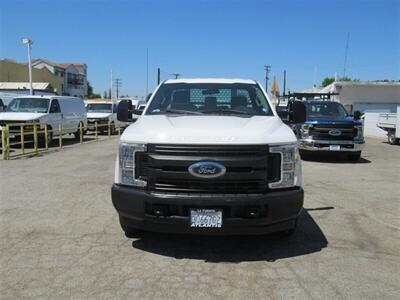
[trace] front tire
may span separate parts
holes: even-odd
[[[285,238],[286,237],[290,237],[294,235],[296,233],[298,225],[298,218],[296,218],[295,221],[294,227],[290,229],[285,230],[278,233],[279,235],[280,236]]]
[[[80,140],[80,127],[81,125],[83,129],[84,127],[83,123],[79,123],[77,131],[75,132],[74,133],[75,140]],[[84,134],[82,131],[82,135]]]
[[[354,153],[348,154],[348,160],[355,162],[359,160],[361,156],[361,152],[356,152]]]
[[[140,236],[140,235],[143,231],[134,227],[130,226],[128,221],[125,217],[119,216],[119,219],[121,227],[124,232],[125,236],[128,238],[136,238]]]
[[[111,122],[110,127],[110,135],[115,135],[116,131],[115,125],[114,122]]]
[[[50,147],[52,145],[53,141],[53,135],[52,128],[48,126],[47,129],[48,129],[47,138],[47,146]],[[39,141],[40,148],[41,147],[45,147],[46,143],[46,137],[44,133],[40,136]]]
[[[388,135],[388,143],[392,145],[397,145],[399,143],[399,139],[395,137],[395,132],[389,132]]]

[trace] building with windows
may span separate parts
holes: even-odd
[[[0,60],[0,83],[28,83],[29,79],[28,64],[24,63],[19,63],[13,60],[9,59]],[[62,81],[49,70],[47,69],[34,69],[33,67],[32,72],[33,82],[42,83],[48,83],[47,90],[52,89],[50,90],[56,94],[61,95],[62,91]],[[14,85],[12,87],[18,89],[18,85]],[[19,89],[24,89],[24,85],[19,85],[21,88]]]
[[[32,61],[32,76],[33,82],[48,83],[48,87],[52,88],[54,93],[60,95],[76,96],[77,97],[86,98],[88,93],[87,72],[87,66],[83,63],[62,63],[58,64],[46,59],[36,59]],[[29,82],[28,63],[19,63],[11,59],[0,60],[0,82],[16,83],[21,82]]]
[[[37,69],[47,69],[56,76],[59,77],[62,83],[62,95],[74,96],[83,98],[87,97],[88,90],[87,75],[87,65],[83,63],[56,63],[51,61],[47,59],[36,59],[32,61],[32,66]]]

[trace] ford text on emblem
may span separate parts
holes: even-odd
[[[341,133],[341,130],[333,129],[328,131],[329,135],[333,136],[337,136],[341,135],[342,131]]]
[[[204,162],[200,162],[190,165],[188,169],[189,173],[195,177],[207,179],[208,178],[216,178],[222,176],[226,173],[226,169],[225,166],[219,163],[211,161],[202,161]]]

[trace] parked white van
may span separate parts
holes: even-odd
[[[52,141],[54,136],[60,135],[59,128],[62,124],[62,133],[73,134],[78,139],[80,135],[80,125],[82,125],[85,131],[87,127],[87,116],[83,99],[77,97],[57,96],[21,96],[13,99],[7,106],[5,112],[0,113],[0,130],[8,124],[31,123],[40,125],[40,129],[47,127],[49,131],[47,139],[49,145]],[[10,138],[14,132],[19,132],[19,127],[10,127]],[[44,142],[44,136],[42,133],[39,137],[40,141]]]

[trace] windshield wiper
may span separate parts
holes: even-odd
[[[200,115],[204,113],[200,112],[184,110],[168,109],[164,112],[166,113],[179,114],[185,114]]]
[[[234,114],[247,115],[251,116],[255,114],[253,114],[248,112],[238,110],[228,109],[216,109],[214,110],[203,110],[202,113],[215,113],[230,114]]]

